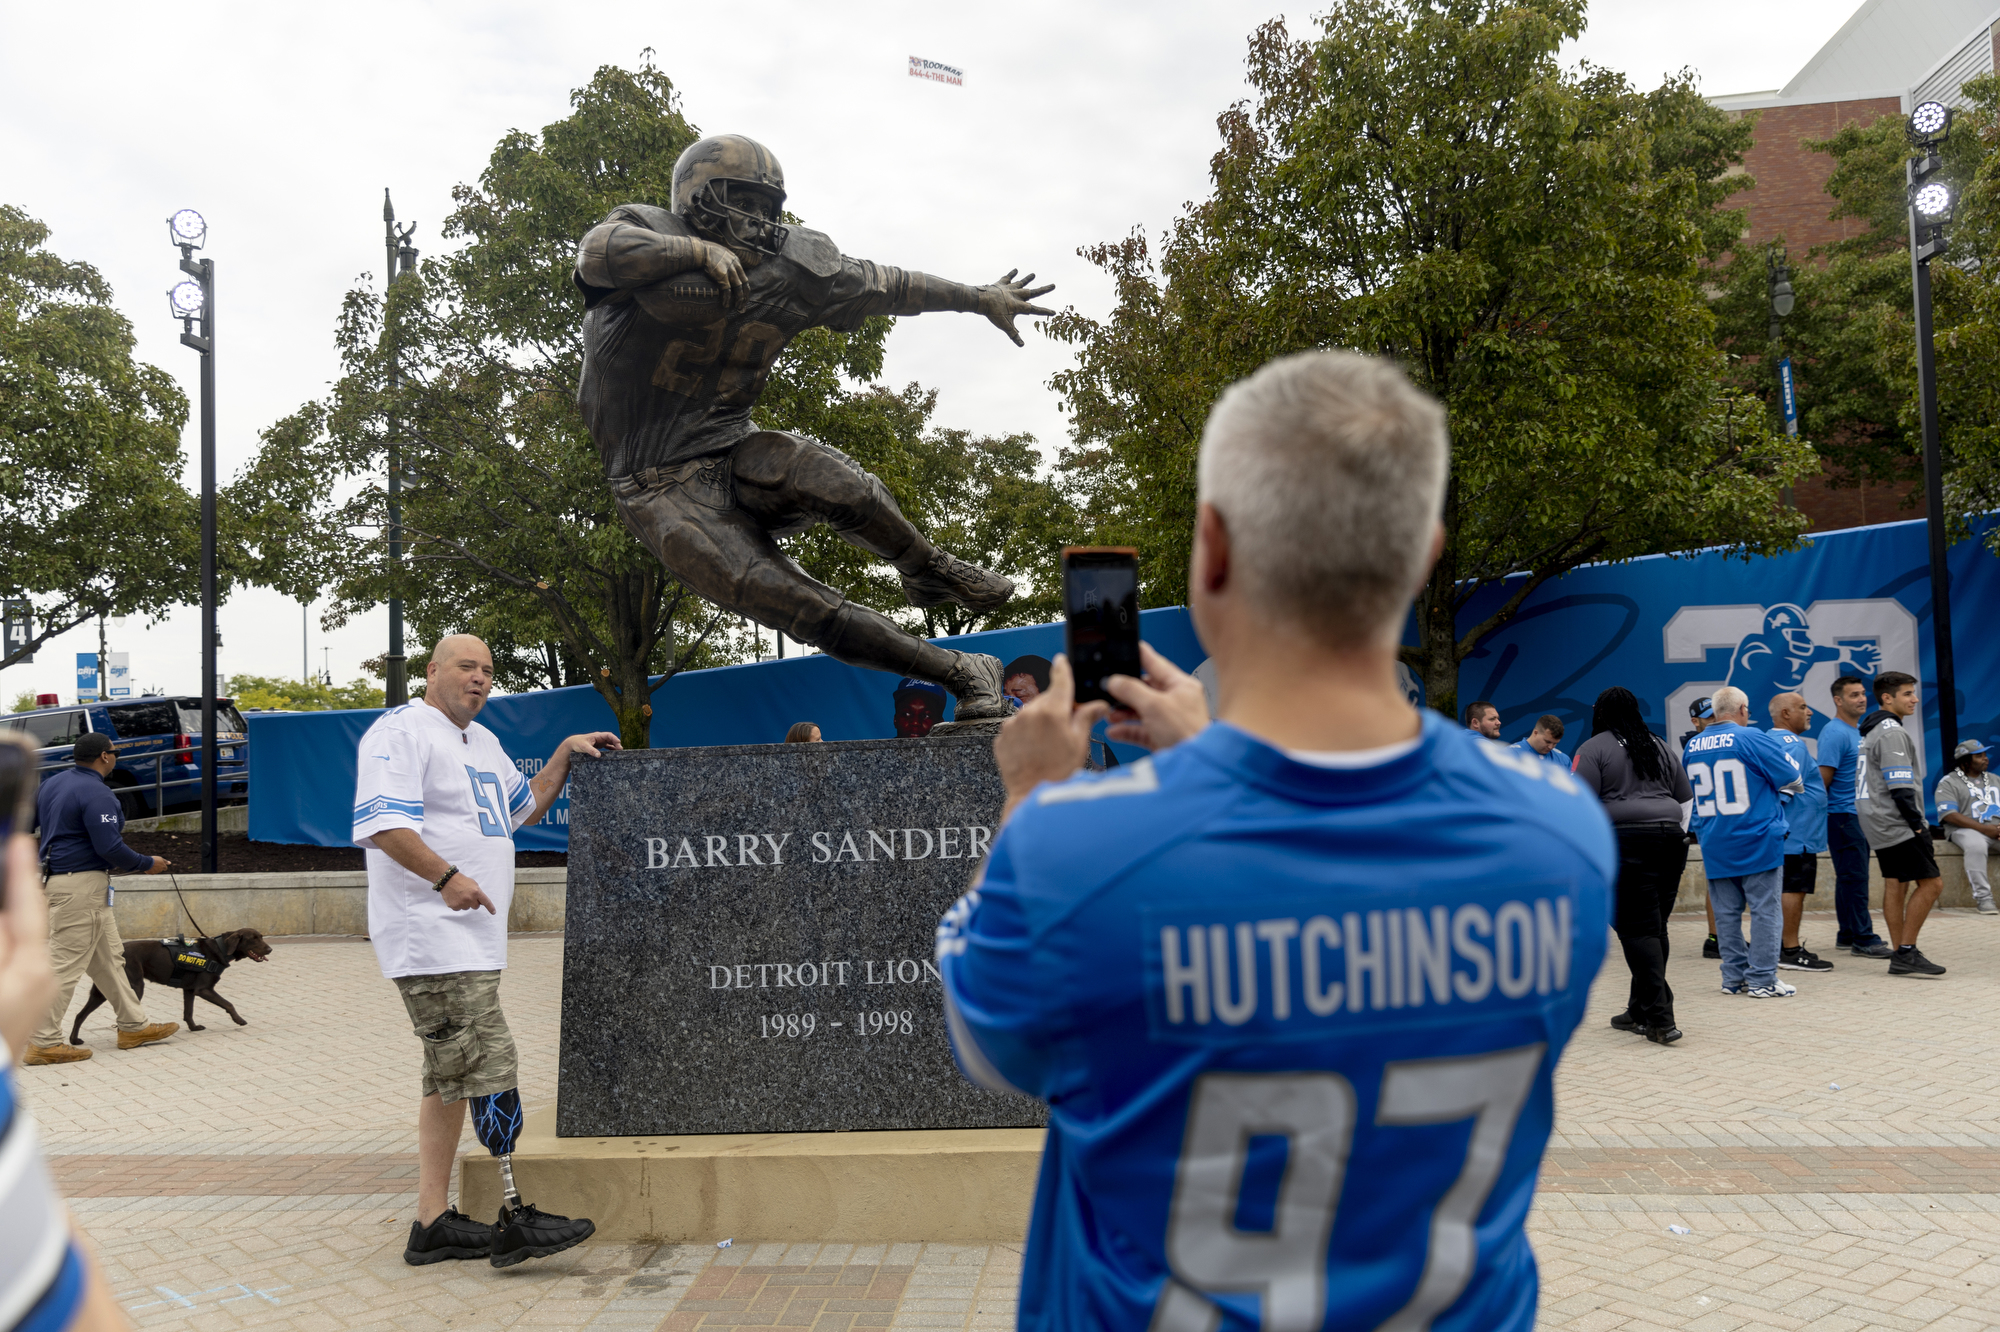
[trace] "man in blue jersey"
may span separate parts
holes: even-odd
[[[1566,729],[1561,719],[1553,714],[1544,714],[1538,720],[1528,736],[1511,746],[1513,750],[1528,752],[1541,759],[1568,769],[1572,766],[1570,757],[1557,747]]]
[[[1812,711],[1801,694],[1791,691],[1775,695],[1769,707],[1773,725],[1767,733],[1779,741],[1788,757],[1801,773],[1803,790],[1786,804],[1787,834],[1783,845],[1782,902],[1782,938],[1778,963],[1780,969],[1819,972],[1834,970],[1833,964],[1804,948],[1800,934],[1805,899],[1816,891],[1818,854],[1826,849],[1826,788],[1804,737],[1812,721]]]
[[[1836,947],[1847,947],[1854,956],[1887,959],[1893,950],[1873,929],[1869,900],[1869,870],[1870,848],[1856,808],[1856,783],[1861,737],[1858,726],[1869,710],[1869,691],[1863,680],[1853,675],[1842,675],[1833,682],[1831,692],[1835,713],[1822,728],[1818,743],[1817,761],[1828,792],[1827,835],[1829,854],[1835,873]]]
[[[1684,764],[1694,795],[1692,827],[1698,833],[1720,947],[1723,992],[1759,998],[1790,997],[1796,989],[1777,977],[1781,927],[1781,877],[1788,829],[1784,802],[1803,790],[1803,775],[1777,739],[1750,726],[1748,699],[1741,690],[1726,685],[1713,696],[1714,720],[1687,744]],[[1750,939],[1743,937],[1742,918],[1747,910],[1751,918]]]
[[[1538,1279],[1523,1228],[1553,1113],[1551,1078],[1605,950],[1615,843],[1598,801],[1558,765],[1481,740],[1452,720],[1412,708],[1397,680],[1397,644],[1412,599],[1438,552],[1447,448],[1442,410],[1386,360],[1324,351],[1279,359],[1227,392],[1210,416],[1201,445],[1189,608],[1216,670],[1217,720],[1210,725],[1201,684],[1145,649],[1146,679],[1109,683],[1122,708],[1110,736],[1155,752],[1112,773],[1077,775],[1103,703],[1076,708],[1067,662],[1054,662],[1050,689],[1004,725],[995,751],[1007,789],[1006,822],[976,885],[940,924],[938,953],[954,1050],[968,1077],[1047,1100],[1051,1119],[1025,1257],[1019,1326],[1116,1332],[1398,1326],[1526,1332],[1534,1322]]]

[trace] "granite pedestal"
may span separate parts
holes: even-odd
[[[1045,1123],[1045,1108],[1032,1100],[980,1091],[959,1076],[949,1056],[933,942],[937,920],[964,890],[997,825],[1004,796],[987,736],[639,751],[579,763],[573,773],[561,1056],[556,1133],[560,1138],[1029,1127]]]

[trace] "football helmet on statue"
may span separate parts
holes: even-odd
[[[718,135],[701,139],[683,152],[673,170],[671,210],[700,233],[727,244],[775,255],[783,246],[787,229],[777,223],[786,198],[782,168],[773,155],[758,142],[741,135]]]

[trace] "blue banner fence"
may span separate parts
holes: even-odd
[[[1564,720],[1567,753],[1587,737],[1592,703],[1602,688],[1621,684],[1638,695],[1650,726],[1671,740],[1690,728],[1687,703],[1728,683],[1744,689],[1760,726],[1772,695],[1798,688],[1814,709],[1813,738],[1830,714],[1829,685],[1839,675],[1905,671],[1925,682],[1922,743],[1931,786],[1940,774],[1924,524],[1917,520],[1825,534],[1790,555],[1744,560],[1714,550],[1683,558],[1654,557],[1578,570],[1539,587],[1512,621],[1486,639],[1460,669],[1460,700],[1489,699],[1500,709],[1505,741],[1519,739],[1547,712]],[[892,677],[809,656],[676,675],[654,694],[651,739],[656,748],[779,742],[794,721],[815,721],[828,741],[893,737]],[[250,716],[250,836],[260,841],[348,845],[358,741],[378,710]],[[1951,549],[1960,735],[2000,745],[2000,674],[1982,636],[1988,607],[2000,608],[2000,563],[1973,538]],[[493,698],[479,716],[531,777],[566,734],[617,727],[611,711],[589,686]],[[1060,623],[938,640],[1009,660],[1026,653],[1053,658],[1063,642]],[[1144,612],[1141,632],[1166,657],[1192,671],[1206,658],[1184,607]],[[516,835],[522,850],[564,850],[569,811],[565,796],[542,824]],[[1475,597],[1460,620],[1475,624],[1511,593],[1504,584]]]

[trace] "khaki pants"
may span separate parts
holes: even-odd
[[[49,949],[59,988],[46,1024],[32,1035],[32,1045],[46,1047],[64,1043],[63,1021],[79,979],[86,973],[113,1006],[119,1031],[136,1032],[149,1023],[126,978],[122,942],[106,897],[109,874],[99,871],[53,875],[47,882]]]

